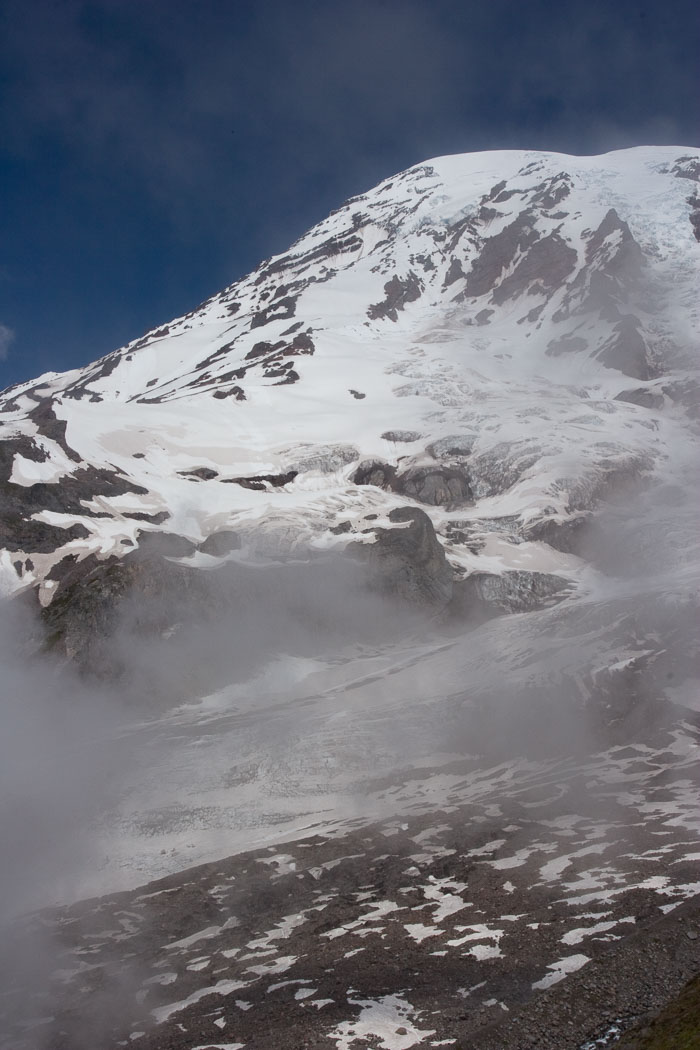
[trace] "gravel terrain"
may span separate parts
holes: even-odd
[[[15,943],[6,949],[3,1029],[5,1050],[111,1050],[122,1045],[142,1050],[317,1048],[392,1050],[442,1046],[545,1050],[603,1046],[666,1003],[700,967],[699,847],[695,756],[700,733],[692,721],[681,721],[632,746],[618,746],[585,758],[527,764],[508,761],[488,768],[471,758],[443,770],[440,801],[414,793],[413,813],[374,824],[348,821],[343,829],[249,852],[173,875],[137,889],[35,914],[15,929]],[[395,780],[384,789],[398,797],[410,786]],[[474,787],[487,780],[491,789],[480,796]]]

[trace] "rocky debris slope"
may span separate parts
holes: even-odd
[[[439,801],[430,780],[387,781],[386,794],[411,794],[412,806],[406,816],[277,845],[197,868],[132,891],[38,913],[15,929],[21,951],[9,945],[12,974],[3,1003],[4,1046],[17,1050],[82,1050],[130,1045],[145,1050],[188,1048],[350,1047],[356,1040],[399,1047],[476,1046],[483,1048],[573,1050],[615,1024],[621,1030],[676,991],[700,963],[697,906],[683,903],[697,893],[698,813],[689,783],[699,738],[696,720],[680,719],[637,743],[585,757],[547,762],[462,760],[443,770]],[[42,951],[43,979],[21,965],[34,939]]]

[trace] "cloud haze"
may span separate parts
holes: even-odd
[[[8,356],[9,347],[13,340],[15,334],[12,329],[5,325],[0,324],[0,360],[4,360]]]

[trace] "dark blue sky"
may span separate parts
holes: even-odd
[[[700,120],[696,79],[700,39],[696,0],[344,0],[4,0],[0,16],[0,388],[50,369],[62,370],[88,362],[193,306],[287,245],[345,198],[414,163],[444,153],[511,147],[592,153],[644,143],[697,145]]]

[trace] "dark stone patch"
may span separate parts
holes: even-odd
[[[290,253],[275,261],[263,266],[255,282],[256,287],[284,271],[294,268],[298,273],[312,264],[336,258],[350,252],[358,251],[362,245],[362,239],[353,231],[362,225],[364,220],[360,213],[356,213],[353,217],[353,230],[346,233],[330,237],[319,245],[304,252],[296,254]],[[292,287],[296,290],[305,286],[308,282],[298,281],[287,287]],[[344,211],[343,207],[337,211]]]
[[[436,459],[441,459],[466,456],[470,454],[476,440],[476,434],[465,434],[461,435],[449,435],[443,438],[438,439],[427,446],[426,451]]]
[[[632,315],[625,315],[615,326],[613,335],[596,355],[606,367],[616,369],[624,374],[643,381],[655,378],[657,373],[650,364],[646,342],[640,330],[641,321]]]
[[[547,210],[553,208],[569,195],[571,191],[571,179],[565,172],[561,172],[544,181],[535,187],[532,203],[538,205]]]
[[[284,361],[277,359],[279,360],[273,360],[271,364],[265,367],[263,374],[265,378],[276,378],[285,377],[285,374],[292,370],[294,364],[290,361]]]
[[[682,405],[689,417],[693,419],[700,419],[700,383],[694,378],[677,380],[664,385],[663,392],[676,403]]]
[[[700,182],[700,159],[692,156],[685,156],[677,159],[671,171],[675,177],[688,179],[696,182]]]
[[[90,535],[89,530],[80,522],[64,527],[28,518],[11,511],[3,511],[0,515],[0,546],[10,551],[21,550],[34,553],[50,553],[71,541],[85,539]]]
[[[396,478],[396,467],[379,460],[366,460],[359,464],[351,479],[356,485],[370,485],[387,490],[394,490]]]
[[[297,382],[300,378],[299,373],[293,369],[289,368],[284,377],[277,383],[274,385],[289,385]]]
[[[558,356],[565,354],[579,352],[587,349],[588,345],[587,341],[581,337],[569,333],[564,335],[557,339],[550,340],[545,351],[548,356]]]
[[[494,203],[504,203],[508,201],[517,194],[523,195],[521,190],[507,190],[503,189],[493,198]]]
[[[67,425],[66,421],[57,418],[54,411],[52,399],[46,398],[41,401],[28,413],[28,417],[36,426],[39,433],[56,442],[73,462],[81,462],[81,457],[66,443],[66,431]]]
[[[353,389],[349,389],[349,393],[356,399],[360,400],[366,398],[366,394]]]
[[[146,454],[142,452],[138,452],[133,454],[132,458],[140,459],[144,459]]]
[[[444,279],[443,288],[448,287],[461,278],[466,277],[463,270],[461,260],[457,258],[453,257]]]
[[[196,366],[199,369],[208,369],[217,361],[222,357],[226,355],[229,351],[233,349],[236,341],[234,340],[221,346]]]
[[[234,530],[221,530],[210,535],[198,546],[198,550],[205,554],[218,557],[224,557],[232,551],[240,549],[241,543],[239,535]]]
[[[410,260],[412,264],[419,264],[423,268],[424,272],[429,272],[435,269],[435,265],[431,257],[423,254],[412,256]]]
[[[298,476],[298,471],[292,470],[283,474],[277,474],[261,475],[242,478],[222,478],[221,481],[225,483],[234,483],[251,490],[267,491],[268,485],[275,489],[291,483]]]
[[[315,346],[308,331],[294,336],[290,344],[282,340],[275,343],[263,342],[256,343],[246,356],[247,359],[263,364],[265,378],[282,380],[276,385],[291,384],[298,381],[301,376],[294,370],[292,360],[286,360],[294,357],[314,355]]]
[[[159,635],[169,622],[164,610],[170,607],[174,592],[194,596],[199,577],[195,570],[182,567],[165,560],[158,543],[168,550],[168,538],[165,534],[139,533],[139,550],[129,553],[123,558],[110,557],[100,560],[92,553],[76,564],[66,566],[51,602],[41,613],[47,639],[47,648],[62,653],[92,675],[101,676],[119,675],[125,672],[127,655],[110,651],[105,643],[119,624],[121,612],[127,600],[135,601],[134,616],[140,636]],[[153,609],[145,607],[144,602],[153,603]],[[181,541],[182,537],[173,537],[173,541]],[[153,540],[144,542],[149,534]]]
[[[519,252],[525,252],[537,240],[539,235],[535,229],[532,214],[528,211],[524,211],[498,234],[484,241],[480,252],[474,260],[468,277],[464,295],[470,297],[478,297],[492,291],[498,283],[504,271]]]
[[[395,478],[394,490],[427,505],[434,506],[457,507],[473,501],[472,491],[465,469],[454,466],[437,467],[414,467]]]
[[[399,529],[376,528],[376,542],[372,544],[350,544],[346,550],[367,562],[372,587],[414,604],[443,608],[452,598],[453,573],[428,515],[417,508],[403,507],[392,510],[389,515],[390,522],[403,525]],[[403,523],[410,523],[407,529]]]
[[[544,302],[528,311],[528,313],[523,317],[519,318],[517,323],[520,324],[527,322],[533,324],[538,321],[544,309],[545,306]]]
[[[299,330],[299,328],[303,327],[303,323],[304,322],[300,321],[295,323],[281,333],[282,337],[289,335]]]
[[[556,289],[562,285],[575,268],[578,254],[556,232],[535,241],[512,273],[507,276],[493,292],[493,301],[499,305],[528,291],[532,282],[538,281],[538,291],[544,292]]]
[[[156,513],[150,514],[143,512],[126,512],[124,516],[132,520],[142,521],[146,523],[158,525],[169,519],[170,515],[168,511],[161,511]]]
[[[19,435],[0,442],[0,480],[8,481],[12,473],[15,456],[19,455],[33,462],[45,462],[49,457],[47,452],[35,443],[34,439],[26,435]]]
[[[202,480],[212,480],[218,476],[218,472],[208,467],[199,467],[191,470],[177,471],[178,475],[186,478],[190,478]]]
[[[659,410],[663,408],[665,399],[663,394],[653,392],[644,388],[638,388],[636,389],[623,391],[617,395],[614,400],[626,402],[630,403],[654,410]]]
[[[295,313],[297,297],[286,296],[278,300],[276,300],[268,307],[255,313],[252,318],[250,326],[251,330],[264,326],[274,320],[285,320],[293,317]]]
[[[82,468],[60,479],[60,483],[39,483],[29,486],[18,486],[9,481],[15,452],[23,449],[29,439],[22,438],[15,441],[0,442],[0,543],[10,550],[22,549],[48,553],[72,539],[84,539],[90,534],[84,525],[77,523],[66,528],[37,521],[32,516],[44,510],[87,517],[110,516],[90,509],[83,505],[95,496],[111,496],[129,494],[147,495],[148,490],[129,481],[114,471],[92,468]]]
[[[370,485],[401,494],[424,504],[434,506],[458,506],[472,501],[472,491],[464,468],[459,466],[413,467],[399,475],[393,465],[377,460],[369,460],[361,463],[351,478],[356,485]]]
[[[551,517],[546,517],[525,526],[523,530],[523,536],[525,540],[543,542],[560,552],[578,554],[581,550],[589,520],[589,514],[580,514],[564,520]]]
[[[245,360],[256,360],[271,354],[285,345],[284,341],[279,341],[273,344],[266,341],[261,341],[254,344],[252,348],[245,356]]]
[[[492,309],[484,308],[475,315],[475,320],[480,327],[489,323],[490,319],[494,312]]]
[[[549,574],[519,570],[512,570],[499,575],[487,573],[473,573],[461,580],[455,582],[453,597],[450,607],[451,614],[459,617],[484,619],[494,615],[516,612],[526,612],[542,606],[556,597],[561,601],[571,590],[571,584],[561,577]]]
[[[446,254],[453,251],[465,232],[469,232],[473,235],[476,234],[476,228],[473,219],[466,217],[465,218],[451,225],[447,229],[447,235],[444,250]]]
[[[501,442],[491,448],[470,458],[470,476],[472,488],[480,498],[505,492],[518,482],[539,460],[541,453],[539,449],[533,450],[528,442],[512,444],[508,442]]]
[[[65,389],[64,395],[70,398],[79,399],[91,393],[88,388],[94,382],[100,379],[106,378],[114,372],[121,362],[121,355],[119,351],[113,352],[98,360],[85,377]],[[103,400],[93,393],[91,399],[95,398]]]
[[[423,291],[423,284],[411,270],[405,279],[395,275],[384,285],[385,299],[381,302],[370,306],[367,311],[367,316],[372,320],[387,318],[395,322],[399,319],[396,311],[403,310],[406,304],[418,299]]]
[[[247,399],[244,391],[239,385],[235,385],[227,390],[218,390],[214,391],[212,396],[217,399],[223,399],[232,397],[238,401],[243,401]]]
[[[197,548],[193,542],[179,535],[171,533],[139,530],[136,535],[138,546],[141,551],[166,557],[187,557],[194,553]]]
[[[381,438],[395,443],[410,443],[419,440],[422,436],[420,432],[408,430],[389,430],[381,433]]]
[[[500,212],[496,209],[484,205],[479,208],[478,215],[479,220],[483,223],[489,223],[495,218],[499,216]]]
[[[487,195],[482,198],[483,203],[484,202],[494,201],[502,192],[506,186],[506,180],[502,180],[493,186]]]
[[[47,574],[45,578],[52,581],[60,581],[73,569],[78,562],[78,555],[74,553],[66,555],[53,565]]]
[[[587,264],[595,264],[608,274],[615,276],[638,274],[644,262],[644,256],[641,248],[634,238],[626,222],[622,221],[615,209],[610,209],[595,232],[591,235],[586,246],[585,257]],[[613,249],[607,241],[615,232],[621,236],[619,242]]]
[[[309,332],[304,332],[295,336],[290,345],[285,352],[287,354],[294,354],[295,356],[304,355],[313,355],[315,351],[315,345]]]
[[[352,526],[349,521],[345,520],[336,525],[329,528],[329,531],[333,534],[338,535],[347,533],[352,530]]]

